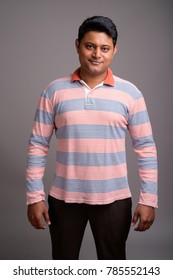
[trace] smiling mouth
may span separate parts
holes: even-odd
[[[88,60],[94,65],[98,65],[102,63],[101,61],[92,60]]]

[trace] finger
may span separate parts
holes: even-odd
[[[151,224],[147,222],[140,221],[138,225],[134,230],[137,231],[142,231],[140,232],[148,230],[150,228]]]
[[[153,223],[154,222],[149,222],[146,226],[146,230],[150,229],[150,228]]]
[[[30,219],[29,220],[30,224],[35,228],[36,226],[36,222],[34,220]]]
[[[135,212],[131,223],[132,227],[133,226],[137,223],[138,217],[138,216]]]
[[[35,219],[33,218],[29,218],[29,221],[32,226],[37,229],[37,223]]]
[[[28,211],[28,219],[30,223],[34,228],[36,225],[35,221],[34,216],[30,215]]]
[[[46,212],[45,210],[44,214],[44,218],[48,226],[49,225],[51,224],[51,223],[49,215],[47,210]]]
[[[145,228],[139,224],[136,228],[133,229],[136,231],[142,231],[140,232],[145,231]]]
[[[46,228],[42,220],[42,217],[40,217],[38,218],[37,216],[36,221],[36,229],[45,229]]]
[[[36,217],[30,217],[29,220],[32,226],[36,229],[45,229],[45,225],[43,224],[42,219],[42,218],[38,216]]]

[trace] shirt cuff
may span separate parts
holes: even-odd
[[[139,203],[145,205],[150,206],[156,208],[158,208],[158,196],[154,194],[146,193],[141,192],[140,195]]]
[[[26,197],[27,205],[36,203],[40,201],[45,201],[45,194],[43,190],[38,190],[40,191],[31,192],[27,192]]]

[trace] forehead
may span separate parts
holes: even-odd
[[[111,37],[107,34],[104,32],[90,31],[86,33],[83,38],[82,40],[85,44],[85,42],[89,42],[97,45],[108,45],[112,46],[113,45],[113,41]]]

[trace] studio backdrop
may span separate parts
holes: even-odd
[[[33,1],[23,0],[0,0],[0,84],[1,88],[0,99],[0,118],[1,128],[0,147],[1,151],[0,156],[0,184],[1,188],[0,203],[0,219],[1,223],[0,236],[0,259],[51,259],[51,247],[48,229],[42,231],[36,230],[27,222],[25,192],[25,174],[27,145],[38,100],[41,93],[48,83],[55,79],[71,73],[79,66],[78,57],[75,48],[75,42],[79,25],[88,17],[96,15],[108,16],[116,23],[119,35],[118,40],[118,52],[111,66],[114,74],[135,84],[142,92],[146,101],[153,129],[154,136],[158,151],[159,169],[159,207],[156,211],[156,219],[151,229],[145,233],[136,232],[131,229],[127,245],[127,259],[173,259],[173,221],[172,217],[173,209],[172,198],[173,194],[172,173],[172,144],[173,114],[172,105],[173,101],[172,84],[173,63],[172,59],[173,41],[172,1],[155,0],[151,1],[147,0],[89,0],[85,1],[77,0],[70,1],[48,0],[37,0]],[[135,156],[131,147],[131,140],[127,136],[127,154],[130,185],[133,197],[133,209],[138,204],[139,186]],[[80,254],[80,259],[96,259],[95,247],[90,227],[87,226]],[[55,137],[51,141],[51,147],[49,151],[44,181],[47,194],[53,177],[55,160]]]

